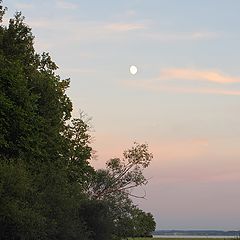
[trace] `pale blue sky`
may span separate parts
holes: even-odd
[[[114,156],[120,156],[123,150],[131,146],[134,141],[147,142],[154,155],[154,161],[146,174],[152,178],[147,188],[147,200],[138,201],[141,208],[154,214],[159,229],[239,229],[240,211],[239,205],[240,197],[239,185],[240,181],[240,110],[240,46],[240,27],[240,0],[174,0],[70,1],[62,0],[22,1],[10,0],[3,3],[9,8],[7,16],[12,16],[16,10],[21,10],[36,37],[36,48],[38,52],[48,51],[60,67],[59,74],[63,77],[71,77],[71,86],[68,92],[74,103],[74,116],[78,114],[79,109],[84,110],[88,115],[93,117],[92,123],[94,127],[94,147],[99,158],[93,163],[97,167],[103,166],[105,161]],[[138,66],[138,73],[133,76],[128,72],[131,64]]]

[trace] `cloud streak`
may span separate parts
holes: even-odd
[[[122,23],[118,22],[111,23],[113,22],[103,22],[89,21],[78,23],[80,22],[76,22],[71,19],[62,19],[60,20],[56,19],[51,21],[51,22],[46,19],[40,19],[36,20],[33,20],[29,22],[29,23],[31,27],[45,29],[60,30],[63,28],[69,30],[67,31],[71,31],[71,29],[69,29],[69,25],[73,26],[75,28],[79,29],[79,31],[84,33],[82,35],[86,34],[91,33],[91,36],[98,35],[98,33],[105,34],[109,33],[122,32],[127,32],[131,31],[144,29],[147,27],[146,24],[142,23],[138,23],[126,22]]]
[[[169,68],[167,69],[162,69],[159,76],[155,78],[138,80],[124,81],[124,85],[130,87],[143,89],[147,91],[157,92],[180,93],[186,93],[193,94],[191,93],[202,94],[228,95],[236,96],[240,96],[240,90],[232,88],[231,84],[236,83],[240,83],[240,78],[238,77],[229,76],[218,71],[206,71],[190,69],[178,68]],[[195,87],[189,86],[184,81],[184,86],[180,80],[201,81],[205,82],[206,86],[199,86]],[[170,82],[170,80],[179,80],[179,82]],[[207,83],[213,83],[214,85],[210,85]]]
[[[56,2],[56,6],[59,8],[69,10],[73,10],[78,8],[78,7],[77,5],[73,3],[68,1],[58,0]]]
[[[147,27],[143,24],[133,23],[113,23],[105,25],[105,28],[109,30],[119,32],[130,31],[135,30],[144,29]]]
[[[238,77],[232,77],[217,71],[208,71],[180,68],[171,68],[169,69],[165,69],[161,70],[160,75],[160,79],[164,79],[168,80],[175,79],[194,80],[202,81],[206,81],[223,84],[228,83],[233,83],[240,82],[240,78]]]
[[[31,26],[37,28],[54,29],[52,30],[61,29],[62,31],[62,27],[65,26],[69,29],[69,25],[80,30],[76,32],[83,32],[82,36],[83,35],[92,36],[98,35],[100,32],[102,36],[105,36],[106,34],[119,33],[133,32],[142,30],[140,34],[138,35],[141,39],[154,40],[166,42],[171,41],[195,41],[206,40],[218,37],[220,34],[213,32],[203,32],[199,31],[193,32],[156,32],[152,31],[152,22],[149,20],[134,21],[130,20],[124,21],[104,21],[100,22],[92,21],[77,22],[72,19],[66,19],[53,19],[50,21],[47,19],[33,19],[30,23]],[[57,0],[56,4],[58,8],[67,9],[74,9],[78,8],[78,5],[69,2]]]
[[[207,94],[222,95],[226,95],[239,96],[240,94],[240,90],[234,90],[228,89],[230,90],[225,89],[211,88],[194,88],[186,87],[174,86],[170,86],[166,84],[162,84],[158,82],[154,81],[141,80],[139,81],[130,81],[132,82],[126,81],[125,80],[124,85],[130,87],[136,88],[140,88],[147,91],[157,92],[180,93],[185,93],[192,94],[190,93],[203,94]]]
[[[14,5],[17,7],[17,8],[22,10],[23,9],[33,9],[35,6],[33,4],[29,3],[18,3]]]
[[[148,39],[160,41],[187,41],[206,40],[213,39],[219,37],[219,33],[214,32],[210,32],[198,31],[196,32],[177,32],[169,33],[165,32],[147,33],[145,35]]]

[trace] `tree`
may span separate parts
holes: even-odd
[[[90,130],[88,122],[81,116],[75,119],[71,118],[72,104],[66,93],[70,83],[70,79],[62,79],[56,73],[57,66],[52,60],[49,54],[44,52],[40,54],[36,53],[33,45],[34,37],[29,26],[25,24],[23,15],[17,12],[6,27],[1,24],[5,11],[0,1],[0,128],[0,239],[24,240],[37,239],[45,240],[110,239],[114,237],[130,236],[134,234],[133,230],[139,226],[140,220],[148,218],[146,214],[137,211],[130,198],[133,194],[131,190],[138,186],[146,185],[147,181],[143,174],[143,170],[148,166],[152,158],[152,154],[148,152],[147,144],[137,144],[131,149],[124,152],[123,160],[117,158],[108,161],[106,169],[96,171],[89,164],[92,154]],[[128,222],[128,231],[122,231]]]
[[[132,216],[134,217],[132,218],[133,224],[133,231],[132,236],[137,237],[147,237],[151,236],[151,233],[155,230],[156,224],[154,220],[153,215],[150,213],[146,213],[140,209],[139,208],[135,208],[134,207]]]
[[[68,177],[70,182],[76,182],[82,186],[82,188],[85,188],[87,183],[89,182],[89,178],[94,174],[94,170],[86,159],[91,159],[92,155],[92,147],[90,147],[91,137],[89,133],[90,127],[88,124],[88,118],[87,120],[82,112],[79,118],[72,118],[71,123],[66,125],[63,134],[65,138],[66,144],[65,155],[67,158],[67,163]]]
[[[131,190],[139,186],[145,185],[147,184],[147,180],[143,174],[143,170],[148,167],[153,157],[152,153],[149,153],[147,144],[140,144],[134,143],[134,146],[130,149],[123,152],[124,159],[116,158],[109,160],[106,164],[106,169],[97,171],[95,178],[90,187],[90,189],[92,197],[98,199],[104,199],[113,195],[120,193],[126,194],[130,196],[134,196],[131,192]]]
[[[146,213],[141,210],[135,205],[133,203],[130,197],[140,197],[133,194],[132,190],[139,186],[147,185],[147,180],[143,174],[143,170],[148,167],[153,157],[151,153],[149,153],[147,144],[139,144],[135,143],[133,147],[123,153],[124,159],[116,158],[112,159],[106,163],[106,169],[101,169],[95,172],[95,174],[89,187],[88,193],[92,199],[102,200],[108,203],[110,213],[114,223],[113,234],[116,238],[124,238],[138,236],[148,236],[155,228],[155,221],[150,213]]]
[[[0,230],[1,239],[87,239],[89,235],[85,226],[85,222],[77,213],[82,201],[87,199],[79,182],[84,182],[86,177],[92,170],[88,163],[92,151],[89,144],[86,124],[79,119],[72,120],[72,125],[68,124],[71,117],[72,104],[66,93],[69,83],[69,79],[63,80],[55,73],[57,66],[51,59],[48,53],[37,54],[34,49],[31,29],[25,23],[21,13],[16,13],[15,17],[9,20],[9,26],[0,26],[0,149],[0,172],[5,174],[0,175],[0,190],[2,203],[0,210],[0,220],[2,228]],[[4,9],[0,4],[0,21],[4,14]]]
[[[79,209],[78,213],[84,220],[86,224],[87,228],[90,233],[90,235],[91,239],[96,240],[108,240],[112,239],[113,225],[113,220],[111,216],[110,211],[109,205],[107,202],[96,200],[89,200],[85,202],[84,202]]]
[[[1,159],[0,166],[0,239],[4,240],[7,239],[22,239],[23,235],[27,239],[44,239],[45,235],[44,230],[46,222],[46,218],[42,215],[41,208],[32,196],[34,192],[32,180],[31,176],[25,165],[21,162],[17,162],[13,161],[7,163]]]
[[[5,27],[1,26],[0,47],[0,78],[1,76],[0,87],[0,100],[1,110],[0,114],[1,120],[0,125],[2,129],[0,155],[12,157],[21,157],[27,160],[29,155],[34,165],[39,161],[50,159],[53,161],[54,154],[57,160],[61,153],[63,137],[60,133],[63,131],[65,122],[71,118],[72,104],[66,94],[66,90],[69,85],[69,79],[61,80],[59,76],[54,73],[57,68],[56,64],[52,60],[48,53],[36,54],[33,45],[34,37],[29,27],[24,22],[24,18],[20,13],[16,13],[15,17],[9,21],[9,26]]]

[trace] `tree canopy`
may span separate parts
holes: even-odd
[[[130,149],[124,152],[123,160],[118,158],[109,160],[106,164],[106,169],[96,170],[90,165],[93,153],[88,122],[81,116],[75,118],[71,117],[72,103],[66,92],[70,83],[70,79],[62,79],[56,73],[57,66],[52,60],[49,54],[44,52],[40,54],[36,53],[34,47],[34,37],[30,28],[24,21],[24,17],[18,11],[7,26],[0,25],[0,167],[0,239],[26,240],[35,239],[48,240],[87,239],[119,239],[134,236],[148,236],[155,228],[155,223],[151,214],[144,212],[134,205],[131,199],[131,189],[146,184],[148,180],[143,176],[143,171],[150,163],[152,156],[146,144],[136,144]],[[0,0],[0,23],[6,10],[2,5]],[[124,229],[127,224],[128,228]]]

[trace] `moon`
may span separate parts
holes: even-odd
[[[138,70],[136,66],[134,65],[130,66],[130,70],[129,68],[131,74],[134,75],[136,74]]]

